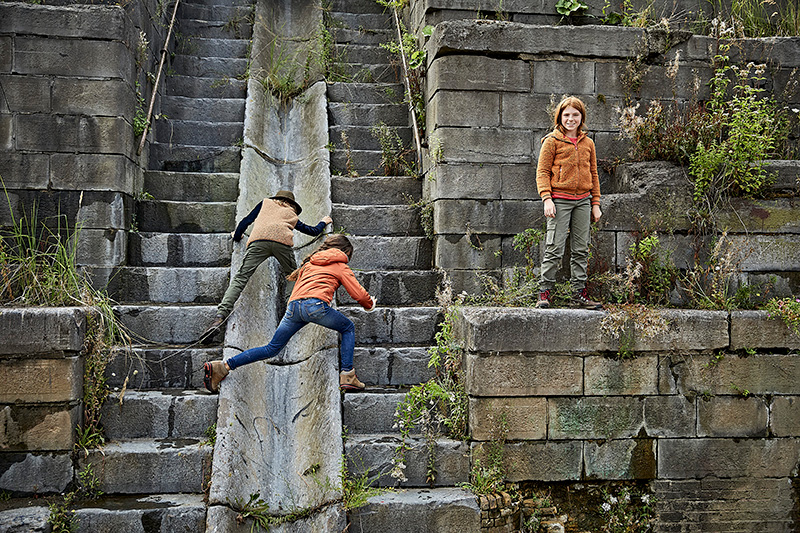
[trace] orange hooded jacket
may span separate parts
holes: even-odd
[[[374,306],[374,301],[366,290],[359,284],[350,268],[347,264],[349,260],[346,254],[338,249],[327,249],[312,255],[309,261],[301,266],[296,282],[289,301],[307,298],[318,298],[330,304],[338,287],[343,285],[350,296],[358,302],[364,309],[371,310]]]
[[[593,142],[584,132],[579,135],[576,146],[566,136],[556,129],[543,139],[537,166],[537,188],[542,200],[554,197],[570,199],[579,199],[591,195],[591,205],[600,205],[600,189],[597,168],[595,147]]]

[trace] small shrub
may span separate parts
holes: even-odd
[[[623,487],[615,494],[603,489],[603,502],[601,506],[601,513],[607,522],[603,527],[602,532],[607,533],[642,533],[652,531],[656,518],[656,512],[654,506],[655,501],[649,493],[642,493],[634,489]]]
[[[800,336],[800,298],[789,297],[781,299],[773,298],[764,306],[770,317],[780,318],[795,335]]]

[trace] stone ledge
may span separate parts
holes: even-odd
[[[33,307],[29,308],[9,308],[0,310],[0,329],[3,333],[3,341],[0,345],[0,356],[28,357],[33,354],[44,354],[51,355],[67,353],[76,353],[82,350],[86,329],[86,308],[70,307]]]

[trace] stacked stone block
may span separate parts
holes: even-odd
[[[552,310],[465,308],[458,319],[457,335],[465,346],[466,388],[470,397],[469,418],[473,457],[481,455],[481,444],[497,433],[496,421],[504,415],[509,419],[503,458],[507,480],[557,482],[652,480],[664,531],[719,531],[715,525],[721,522],[742,528],[758,521],[762,531],[787,531],[794,525],[792,485],[800,455],[798,418],[794,413],[799,392],[800,368],[792,352],[800,348],[800,340],[780,321],[758,311],[712,312],[661,310],[670,327],[663,335],[634,339],[634,358],[618,357],[619,341],[602,329],[605,313],[577,310]],[[708,496],[715,489],[719,496]]]
[[[428,148],[424,161],[426,166],[425,195],[434,205],[435,265],[450,273],[457,291],[479,292],[481,288],[476,273],[498,273],[525,262],[521,252],[513,248],[513,236],[529,228],[543,228],[544,219],[536,185],[536,164],[543,136],[553,129],[551,110],[565,92],[581,97],[587,105],[587,125],[597,148],[605,217],[594,237],[593,259],[613,268],[624,267],[630,245],[649,219],[669,209],[679,221],[675,230],[679,235],[671,247],[679,252],[679,267],[685,268],[690,259],[689,221],[683,208],[692,203],[689,182],[682,169],[633,169],[634,179],[628,179],[619,168],[611,175],[603,163],[627,155],[627,142],[619,138],[618,109],[630,100],[643,115],[652,99],[666,106],[708,96],[705,82],[712,76],[713,40],[686,32],[599,26],[535,26],[505,22],[460,20],[439,23],[427,43],[428,65],[426,84]],[[741,264],[747,282],[774,273],[780,277],[784,292],[797,286],[797,232],[794,201],[785,199],[762,204],[745,201],[722,215],[721,227],[728,227],[738,248],[753,247],[753,252]],[[766,62],[773,94],[783,92],[798,62],[792,39],[767,41],[747,40],[732,62]],[[779,189],[797,191],[798,167],[777,163]],[[636,57],[645,58],[639,68],[643,74],[641,87],[636,89],[622,80]],[[665,75],[670,61],[680,66],[674,81]],[[437,20],[431,7],[419,23]],[[533,263],[540,262],[539,250],[533,250]],[[799,94],[792,94],[788,103],[800,100]]]
[[[141,189],[141,175],[132,124],[137,110],[137,75],[145,80],[144,71],[156,55],[141,48],[150,41],[152,49],[159,45],[161,30],[151,18],[155,2],[141,2],[124,9],[117,6],[40,6],[18,3],[4,3],[0,8],[0,85],[3,97],[0,101],[0,170],[10,209],[3,207],[0,224],[9,225],[12,213],[16,219],[31,217],[36,204],[39,219],[54,227],[57,223],[51,217],[62,216],[61,226],[80,227],[77,255],[79,264],[106,268],[124,263],[127,251],[126,231],[130,229],[131,197]]]
[[[4,382],[0,395],[0,409],[2,416],[0,427],[0,491],[15,494],[41,494],[62,492],[73,479],[73,465],[71,456],[76,428],[81,420],[81,401],[83,394],[83,357],[81,352],[86,328],[85,310],[78,308],[18,308],[0,311],[0,328],[4,333],[4,342],[0,344],[0,370]]]

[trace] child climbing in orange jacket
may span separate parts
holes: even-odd
[[[224,361],[215,361],[204,364],[204,384],[209,391],[218,392],[220,383],[230,372],[241,366],[273,357],[283,349],[293,335],[308,323],[314,323],[338,331],[341,335],[340,358],[341,362],[340,387],[346,390],[363,390],[365,385],[357,379],[353,366],[353,357],[355,341],[355,327],[351,320],[330,305],[339,286],[344,286],[348,293],[367,311],[375,310],[376,302],[358,282],[348,264],[353,252],[353,246],[343,234],[331,234],[317,251],[305,259],[302,265],[289,276],[289,280],[296,281],[284,316],[270,341],[267,345],[246,350]]]

